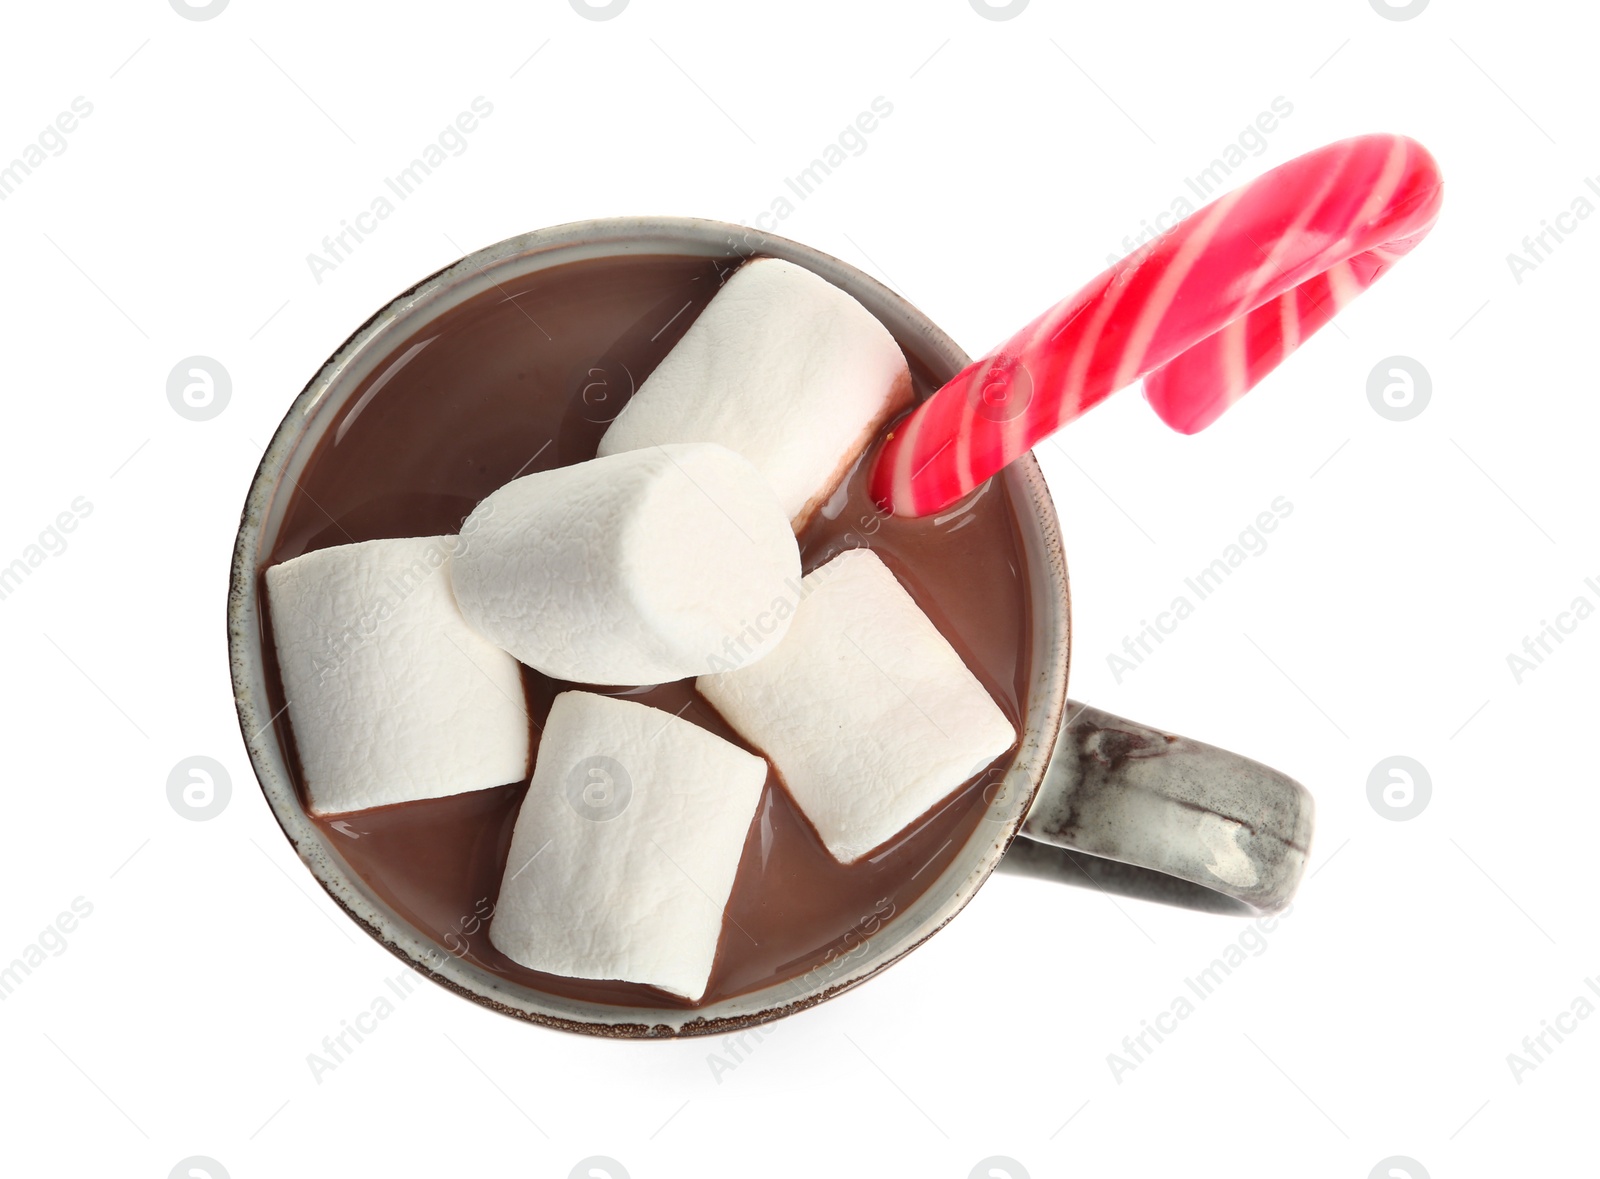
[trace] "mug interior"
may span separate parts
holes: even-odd
[[[1064,706],[1069,647],[1068,585],[1056,517],[1040,470],[1030,453],[999,475],[1009,489],[1019,547],[1027,560],[1026,592],[1029,599],[1029,682],[1022,702],[1021,743],[1003,777],[985,795],[985,810],[972,835],[918,899],[805,975],[690,1009],[618,1006],[553,995],[501,977],[444,950],[395,914],[340,858],[303,811],[269,700],[259,572],[277,540],[290,490],[351,395],[393,354],[396,345],[432,319],[516,276],[589,258],[651,254],[710,259],[758,255],[791,259],[850,293],[887,326],[911,361],[942,383],[969,361],[951,340],[903,299],[853,267],[795,242],[726,223],[683,218],[616,218],[535,231],[485,248],[430,276],[379,311],[334,353],[293,404],[268,446],[249,491],[233,556],[228,619],[231,668],[240,725],[258,779],[275,816],[303,861],[340,907],[393,953],[448,988],[505,1014],[573,1031],[616,1036],[661,1036],[720,1033],[811,1006],[867,979],[930,936],[966,904],[1013,839],[1048,765]]]

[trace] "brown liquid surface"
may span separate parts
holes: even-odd
[[[591,459],[607,424],[707,303],[735,261],[639,255],[571,263],[516,280],[437,319],[406,342],[349,403],[289,495],[283,526],[263,568],[317,549],[371,539],[452,534],[480,500],[515,476]],[[982,776],[868,857],[848,867],[835,862],[771,772],[732,891],[704,1004],[814,971],[829,972],[881,923],[913,902],[952,860],[983,815]],[[698,1006],[640,983],[568,979],[522,968],[494,949],[486,933],[527,779],[499,788],[314,820],[330,848],[401,918],[427,938],[506,979],[557,995],[608,1003],[671,1008]],[[865,495],[865,461],[848,479],[848,497],[832,520],[819,515],[799,539],[807,573],[848,547],[869,546],[881,556],[1017,726],[1029,676],[1025,572],[1007,491],[999,482],[947,518],[903,520],[883,516]],[[748,749],[685,681],[643,689],[603,689],[683,716]],[[535,743],[555,694],[575,686],[524,668]],[[903,339],[919,398],[942,383]],[[267,668],[272,710],[284,705],[275,666]],[[286,716],[276,722],[293,761],[292,737]]]

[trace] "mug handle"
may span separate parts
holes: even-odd
[[[1004,863],[1012,871],[1043,875],[1052,849],[1064,850],[1076,870],[1098,886],[1194,908],[1241,908],[1269,914],[1287,907],[1302,877],[1310,845],[1315,805],[1306,789],[1286,775],[1240,755],[1142,725],[1071,700],[1040,790]],[[1116,863],[1088,869],[1070,856],[1073,851]]]

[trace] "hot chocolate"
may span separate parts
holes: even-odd
[[[350,400],[287,495],[283,526],[264,568],[311,551],[370,539],[451,535],[481,500],[516,476],[592,459],[608,424],[694,320],[738,261],[643,255],[569,263],[514,280],[437,318],[405,342]],[[970,782],[886,845],[850,865],[835,860],[771,772],[742,854],[704,1004],[788,979],[824,977],[867,936],[927,889],[980,821],[993,771]],[[488,927],[527,778],[498,787],[313,820],[329,846],[395,914],[441,947],[509,980],[560,996],[648,1007],[692,1007],[679,997],[642,984],[571,979],[528,970],[502,955],[488,940]],[[1029,680],[1025,565],[1006,488],[997,480],[945,515],[922,519],[891,518],[874,507],[864,486],[872,450],[827,505],[812,517],[799,536],[803,570],[809,572],[850,547],[868,547],[882,558],[1016,727]],[[645,688],[597,689],[664,709],[749,749],[687,681]],[[553,698],[571,685],[523,668],[535,749]],[[902,341],[918,397],[947,377],[922,369],[910,341]],[[275,667],[268,666],[272,710],[284,704]],[[294,749],[286,715],[279,716],[285,748]]]

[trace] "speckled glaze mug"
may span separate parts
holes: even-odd
[[[1074,704],[1065,696],[1070,647],[1068,579],[1056,517],[1041,471],[1030,454],[997,476],[1008,483],[1027,569],[1032,679],[1022,705],[1022,737],[1004,776],[986,793],[984,819],[926,892],[817,971],[690,1010],[622,1007],[561,997],[518,985],[447,953],[391,911],[341,860],[301,808],[267,693],[259,573],[283,522],[287,492],[352,392],[419,326],[510,278],[569,262],[641,252],[709,259],[758,254],[794,260],[850,293],[886,325],[909,355],[943,381],[969,363],[959,347],[906,301],[854,268],[806,246],[737,225],[684,218],[620,218],[570,224],[523,235],[480,250],[420,282],[377,313],[341,346],[298,397],[269,444],[249,491],[233,556],[228,608],[229,651],[240,729],[266,800],[299,856],[334,900],[385,947],[447,988],[504,1014],[564,1029],[608,1036],[661,1037],[725,1032],[799,1011],[858,985],[909,952],[955,916],[998,865],[1200,908],[1271,911],[1287,905],[1304,869],[1312,823],[1312,800],[1295,781],[1247,759]]]

